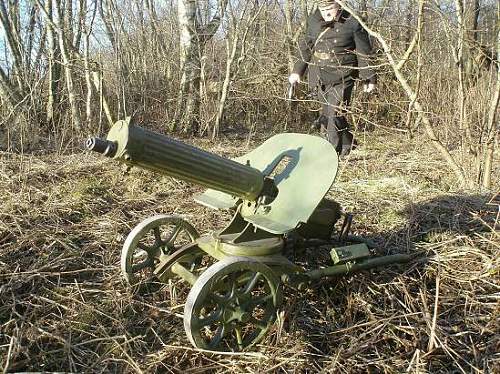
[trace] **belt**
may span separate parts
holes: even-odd
[[[333,58],[333,56],[336,54],[332,53],[327,53],[315,51],[314,54],[314,56],[318,58],[318,59],[325,60]]]

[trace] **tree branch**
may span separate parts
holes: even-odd
[[[338,0],[338,3],[356,19],[360,24],[372,37],[376,38],[381,45],[388,61],[396,77],[407,95],[414,104],[415,108],[420,115],[427,134],[434,148],[438,151],[457,177],[462,185],[469,185],[472,183],[466,179],[464,171],[453,158],[447,149],[439,139],[429,119],[420,102],[418,101],[416,93],[409,84],[406,78],[398,67],[399,63],[392,53],[392,49],[383,36],[366,25],[366,24],[358,14],[343,0]],[[424,2],[426,0],[420,0],[420,2]]]

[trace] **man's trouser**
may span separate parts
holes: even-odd
[[[350,103],[352,91],[354,86],[354,81],[350,79],[335,85],[321,85],[318,89],[318,97],[322,104],[322,109],[321,132],[325,134],[327,139],[335,148],[338,154],[343,155],[347,155],[351,150],[353,143],[353,136],[349,129],[349,125],[345,116]]]

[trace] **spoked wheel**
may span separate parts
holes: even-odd
[[[162,256],[169,256],[187,244],[191,243],[199,236],[196,230],[188,223],[181,218],[167,215],[157,215],[143,221],[134,228],[127,237],[123,246],[121,257],[121,269],[124,277],[127,282],[132,285],[142,282],[151,280],[155,266],[159,263]]]
[[[202,349],[224,351],[240,351],[250,347],[260,341],[274,322],[282,299],[282,294],[278,278],[268,266],[250,258],[232,257],[216,263],[208,268],[198,279],[188,295],[184,311],[184,325],[187,336],[194,346]]]

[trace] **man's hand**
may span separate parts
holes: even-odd
[[[296,73],[292,73],[288,78],[290,84],[293,85],[300,82],[300,75]]]
[[[368,93],[370,93],[375,90],[376,86],[374,83],[365,83],[363,86],[363,92]]]

